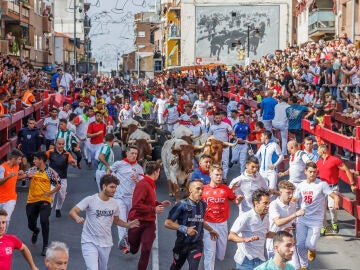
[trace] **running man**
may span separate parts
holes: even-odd
[[[106,270],[111,248],[113,244],[111,229],[112,224],[129,228],[137,227],[139,224],[138,220],[134,220],[130,222],[125,222],[119,218],[119,209],[117,204],[113,197],[120,181],[115,176],[111,175],[105,175],[100,179],[100,184],[102,188],[101,192],[85,198],[70,210],[69,215],[79,224],[84,224],[81,237],[81,247],[83,256],[87,270]],[[86,211],[86,219],[78,215],[82,211]]]
[[[306,270],[308,266],[308,262],[314,260],[316,256],[316,245],[320,235],[320,231],[322,227],[325,213],[325,204],[326,196],[330,197],[334,200],[333,207],[334,211],[339,208],[339,197],[330,187],[326,182],[316,178],[317,174],[317,165],[313,162],[308,162],[305,167],[306,181],[301,182],[297,187],[294,197],[298,199],[301,203],[301,208],[305,210],[305,216],[298,216],[298,222],[296,226],[296,234],[297,244],[296,244],[299,256],[301,270]]]

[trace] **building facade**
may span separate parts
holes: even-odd
[[[0,19],[0,52],[17,56],[28,59],[35,68],[41,68],[52,64],[53,60],[53,47],[54,41],[52,33],[53,31],[53,7],[52,3],[39,0],[14,0],[10,1],[0,1]]]

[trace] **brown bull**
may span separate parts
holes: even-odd
[[[203,153],[212,157],[212,160],[214,164],[221,164],[222,162],[222,157],[223,149],[227,148],[228,147],[232,147],[236,145],[238,143],[231,143],[218,140],[213,137],[212,137],[207,140]]]

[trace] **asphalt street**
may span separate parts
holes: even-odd
[[[86,269],[81,253],[80,240],[82,225],[76,224],[68,215],[68,211],[78,202],[83,198],[89,195],[96,193],[97,189],[94,177],[95,170],[90,170],[84,166],[82,170],[70,168],[68,178],[68,193],[62,211],[62,218],[55,218],[55,211],[52,212],[50,219],[50,241],[64,241],[70,248],[70,253],[69,270],[79,270]],[[310,264],[309,269],[359,269],[360,260],[358,255],[360,248],[360,239],[354,238],[354,221],[352,217],[343,211],[339,214],[340,233],[337,235],[331,235],[321,238],[318,243],[317,256],[315,261]],[[14,234],[22,240],[30,249],[37,265],[41,269],[45,269],[44,262],[44,258],[40,255],[42,247],[42,238],[40,233],[38,242],[35,245],[31,244],[30,239],[32,234],[27,227],[27,220],[25,210],[25,206],[27,195],[27,189],[18,187],[18,199],[16,207],[12,217],[8,233]],[[175,241],[175,231],[168,230],[163,225],[169,210],[168,208],[164,213],[158,216],[158,250],[156,249],[158,256],[152,256],[148,269],[159,270],[169,269],[172,259],[172,248]],[[121,269],[132,270],[137,269],[137,263],[139,255],[124,254],[116,248],[118,238],[116,228],[114,225],[113,230],[113,235],[114,245],[112,249],[108,266],[109,270]],[[235,265],[233,258],[236,250],[236,244],[232,243],[228,243],[225,260],[216,262],[216,269],[221,270],[232,269]],[[167,185],[163,174],[161,178],[157,183],[157,194],[158,200],[163,200],[168,199]],[[13,259],[12,269],[17,270],[31,269],[29,267],[19,252],[15,252]],[[237,206],[232,206],[229,222],[229,228],[238,214]],[[229,180],[239,175],[239,166],[234,166],[229,172]],[[119,156],[119,147],[115,147],[116,156]],[[188,269],[186,264],[183,269]],[[153,268],[153,264],[157,266]],[[200,269],[203,269],[202,264]]]

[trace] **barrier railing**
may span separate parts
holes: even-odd
[[[6,117],[0,118],[0,160],[6,159],[7,155],[12,149],[16,147],[17,137],[19,130],[23,127],[22,122],[23,118],[33,115],[36,121],[36,127],[41,128],[44,120],[44,116],[48,114],[49,107],[54,103],[55,95],[51,95],[49,91],[45,91],[42,95],[37,96],[37,100],[42,100],[38,102],[27,108],[22,108],[21,102],[19,99],[16,104],[17,112],[13,113],[10,117]]]

